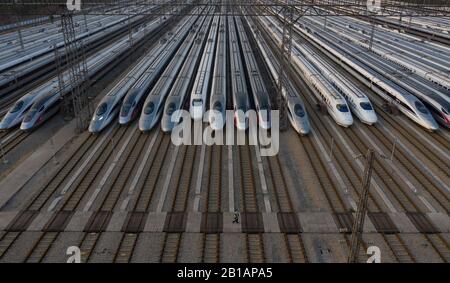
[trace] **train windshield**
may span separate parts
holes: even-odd
[[[144,110],[144,114],[148,115],[152,113],[153,112],[155,107],[153,102],[149,102],[146,106]]]
[[[30,122],[34,116],[37,112],[37,108],[33,108],[29,110],[25,116],[23,121],[26,123]]]
[[[349,112],[347,105],[343,104],[337,104],[336,107],[340,112]]]
[[[365,109],[363,110],[369,110],[367,111],[372,110],[373,110],[373,109],[370,103],[368,102],[361,102],[360,104],[361,108]]]
[[[213,108],[213,109],[217,111],[222,112],[222,105],[221,103],[217,101],[217,102],[214,103]]]
[[[102,114],[106,113],[107,109],[107,105],[106,103],[102,103],[97,109],[96,115],[99,116],[104,115]]]
[[[193,99],[192,104],[194,106],[202,106],[202,99]]]
[[[170,103],[167,108],[166,110],[166,114],[168,115],[172,115],[175,110],[176,106],[175,108],[175,103]]]
[[[418,112],[420,112],[424,114],[427,114],[428,112],[426,108],[421,102],[417,101],[415,103],[416,108],[420,111]]]
[[[127,116],[129,111],[130,111],[131,107],[131,103],[129,102],[125,102],[122,107],[122,108],[121,112],[122,116]]]
[[[302,117],[305,115],[305,112],[303,108],[300,104],[296,104],[294,107],[294,111],[297,116]]]
[[[23,108],[24,102],[21,100],[19,100],[19,101],[15,103],[14,107],[12,108],[10,112],[13,113],[17,112],[17,111],[21,110],[22,106]]]

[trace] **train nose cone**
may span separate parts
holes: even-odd
[[[368,124],[372,125],[373,124],[377,123],[378,119],[376,114],[374,112],[372,113],[368,113],[367,116],[366,120]]]
[[[435,120],[434,119],[428,122],[428,129],[432,131],[435,131],[439,129],[439,126]]]
[[[12,123],[13,119],[14,121],[14,117],[12,117],[7,114],[6,115],[0,123],[0,130],[5,130],[10,128],[13,126]]]
[[[146,116],[141,116],[141,118],[139,120],[139,129],[143,132],[147,132],[151,130],[156,124],[158,119],[153,115],[144,115]]]
[[[102,126],[102,118],[104,117],[100,117],[99,119],[92,120],[89,126],[89,132],[93,133],[97,133],[101,131],[103,127]]]
[[[124,125],[128,124],[129,123],[131,119],[131,115],[130,114],[125,116],[120,115],[119,118],[119,124]]]
[[[20,126],[20,129],[26,131],[26,130],[30,130],[33,126],[33,123],[31,122],[22,122]]]
[[[344,115],[346,116],[342,117],[341,121],[341,125],[345,127],[348,127],[352,125],[353,123],[353,119],[351,115]]]

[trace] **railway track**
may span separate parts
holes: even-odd
[[[6,131],[2,133],[0,138],[1,148],[0,155],[4,155],[6,159],[9,152],[10,152],[18,146],[21,142],[27,138],[30,134],[29,132],[25,132],[18,129],[16,129],[12,131]]]
[[[390,248],[397,261],[416,261],[409,249],[398,234],[389,235],[383,233],[385,241]],[[319,119],[317,114],[314,110],[314,104],[309,96],[303,96],[308,106],[311,120],[313,126],[323,137],[327,136],[330,138],[333,136],[330,129],[330,125],[324,125],[323,119]],[[401,193],[390,187],[392,183],[383,185],[383,188],[388,188],[393,196],[397,197],[397,205],[400,205],[404,211],[421,211],[419,207],[412,200],[407,198],[405,191],[401,190]],[[346,167],[344,177],[349,172],[348,168],[353,168],[352,163],[342,149],[340,144],[336,143],[335,159],[340,163],[348,162],[348,164],[340,167]],[[336,212],[335,206],[338,205],[340,210],[344,206],[343,202],[338,193],[330,194],[334,190],[324,190],[327,199],[331,207],[333,212]],[[362,142],[362,139],[354,134],[355,129],[349,129],[345,131],[353,145],[359,147],[359,153],[364,153],[366,148]],[[377,180],[383,180],[385,175],[389,176],[391,182],[397,182],[381,164],[375,165],[375,172],[383,174]],[[435,247],[440,246],[444,246],[448,243],[437,233],[439,239],[438,244],[433,246],[434,250],[440,257],[444,261],[446,261],[446,256]],[[378,200],[374,199],[373,193],[369,196],[369,211],[373,211],[374,205],[377,211],[382,211]],[[317,164],[323,159],[322,158],[310,158],[315,172],[320,171],[327,167],[323,164]],[[309,155],[315,151],[315,145],[306,143],[306,149]],[[327,179],[325,174],[322,173],[319,179],[322,181]],[[302,142],[308,140],[310,141],[310,137],[299,138]],[[300,89],[305,89],[300,85],[297,79],[296,87]],[[360,194],[355,190],[356,196]],[[316,131],[311,134],[315,135]]]

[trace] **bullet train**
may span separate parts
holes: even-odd
[[[127,92],[137,81],[140,77],[151,64],[164,48],[165,44],[164,43],[157,46],[151,51],[146,54],[143,59],[139,61],[139,63],[132,68],[130,72],[115,85],[101,100],[95,110],[88,129],[92,133],[99,133],[118,116],[123,99]],[[155,20],[154,25],[160,25]]]
[[[188,34],[191,27],[197,18],[198,17],[190,17],[189,20],[182,24],[176,32],[174,36],[168,40],[167,45],[162,44],[161,46],[162,50],[158,52],[158,56],[154,60],[151,65],[143,74],[130,90],[126,94],[120,110],[119,121],[120,125],[126,125],[136,119],[140,112],[143,105],[145,95],[149,94],[149,90],[162,73]]]
[[[63,95],[71,91],[73,87],[70,83],[65,83],[63,91],[64,92],[60,93],[58,77],[53,77],[51,80],[41,85],[32,91],[20,98],[8,111],[0,123],[0,129],[9,129],[21,123],[23,118],[27,112],[37,100],[44,96],[51,95]],[[129,49],[128,34],[116,42],[110,45],[102,50],[87,58],[87,62],[86,63],[88,71],[87,77],[91,77],[99,72],[115,61],[115,59]],[[142,29],[133,33],[133,37],[137,40],[143,37],[151,31],[155,27],[151,25],[147,28]],[[70,76],[69,71],[65,71],[62,76],[64,82],[68,82]],[[56,103],[58,100],[49,100],[48,103]]]
[[[328,113],[339,126],[348,127],[353,124],[353,118],[346,101],[340,94],[331,84],[328,80],[324,78],[317,68],[312,64],[294,47],[292,50],[292,59],[295,67],[302,73],[305,80],[312,89],[313,94],[315,95],[318,102],[326,107]],[[278,25],[271,19],[270,25],[263,19],[264,24],[265,22],[269,33],[277,40],[279,45],[281,44],[281,36],[276,27]]]
[[[427,94],[420,94],[419,98],[423,103],[430,111],[435,120],[446,128],[450,130],[450,104],[449,100],[434,93],[429,93]]]
[[[271,125],[270,115],[271,107],[269,96],[260,72],[255,58],[244,28],[243,24],[240,18],[236,18],[236,23],[238,34],[242,48],[243,57],[246,63],[245,66],[249,78],[250,86],[252,91],[254,104],[257,112],[258,120],[258,124],[264,129],[270,129]]]
[[[198,28],[202,26],[206,16],[202,16],[192,27],[188,35],[169,64],[152,90],[145,100],[139,121],[139,129],[144,132],[150,131],[158,122],[162,115],[165,100],[171,89],[177,77],[180,70],[183,65],[194,42],[195,37],[198,32]]]
[[[16,101],[14,105],[7,112],[0,123],[0,130],[6,130],[14,127],[20,124],[27,111],[30,109],[34,102],[46,92],[38,93],[40,92],[30,92]]]
[[[133,67],[126,77],[122,78],[118,84],[114,86],[100,102],[93,116],[88,130],[93,133],[97,133],[101,131],[117,117],[121,111],[123,101],[125,96],[131,91],[133,91],[131,95],[138,94],[136,90],[140,90],[145,93],[147,89],[141,88],[139,86],[142,81],[153,80],[147,83],[149,85],[156,79],[156,75],[154,71],[154,65],[159,63],[162,56],[168,45],[174,41],[176,42],[176,38],[178,37],[178,33],[171,34],[168,41],[163,40],[154,48],[150,51],[140,60],[138,64]],[[179,32],[186,22],[183,21],[177,29]]]
[[[249,94],[248,94],[244,70],[239,48],[237,36],[234,23],[234,20],[232,16],[228,16],[228,26],[230,58],[232,95],[234,116],[234,122],[237,129],[242,131],[248,129],[248,119],[247,112],[250,108]]]
[[[343,76],[329,64],[323,60],[307,46],[300,46],[297,42],[293,42],[293,45],[299,50],[320,70],[321,74],[325,76],[335,88],[346,100],[352,112],[365,124],[372,125],[377,122],[377,117],[374,109],[370,101],[365,94],[351,83],[348,79]]]
[[[283,86],[281,91],[283,96],[286,101],[287,110],[288,116],[290,123],[295,130],[301,135],[307,135],[310,131],[311,127],[304,103],[289,80],[287,83],[287,89]],[[278,57],[274,56],[274,55],[269,47],[266,42],[256,35],[256,28],[253,23],[253,21],[250,17],[246,17],[247,21],[248,21],[253,33],[260,51],[274,80],[277,81],[279,80],[278,72],[279,66]]]
[[[226,39],[226,18],[222,16],[220,21],[218,38],[217,49],[215,56],[214,69],[212,81],[211,93],[210,100],[210,110],[214,112],[214,115],[210,115],[209,118],[210,127],[214,130],[218,130],[222,129],[225,123],[226,117],[226,102],[227,80],[227,47],[228,45]]]
[[[36,128],[42,124],[42,123],[50,118],[58,112],[60,108],[62,99],[59,94],[54,94],[50,93],[41,97],[37,99],[31,107],[29,111],[25,114],[19,129],[26,131],[30,131]]]
[[[214,17],[213,23],[211,25],[212,16],[207,16],[205,22],[201,27],[194,41],[194,43],[184,64],[169,94],[165,103],[163,115],[161,121],[161,128],[163,132],[170,132],[175,126],[178,120],[178,117],[173,117],[174,112],[182,108],[189,90],[192,86],[192,78],[200,62],[200,56],[204,46],[210,27],[211,29],[209,34],[210,38],[216,36],[218,24],[218,16]]]
[[[323,29],[320,34],[311,30],[309,31],[301,24],[296,23],[294,28],[300,32],[310,40],[317,46],[334,56],[335,61],[352,73],[357,75],[360,80],[386,101],[390,103],[394,103],[399,110],[406,116],[429,131],[437,130],[438,126],[432,115],[419,99],[407,91],[381,75],[369,67],[367,60],[361,61],[357,55],[364,55],[346,42],[336,37],[332,34]],[[353,50],[349,53],[347,52]]]
[[[193,88],[191,92],[190,105],[190,114],[193,120],[202,120],[205,109],[207,94],[210,89],[211,81],[211,75],[213,72],[214,54],[216,46],[217,34],[217,30],[220,24],[220,18],[216,16],[213,21],[211,26],[211,30],[207,40],[206,44],[194,82]]]

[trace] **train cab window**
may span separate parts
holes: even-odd
[[[428,112],[426,108],[421,102],[417,101],[415,103],[416,108],[422,113],[424,114],[428,114]]]
[[[17,112],[22,109],[22,108],[24,104],[25,103],[21,100],[19,100],[19,101],[15,103],[14,107],[12,108],[10,112],[13,113]]]
[[[175,103],[170,103],[167,108],[166,110],[166,114],[168,115],[172,115],[175,110],[176,106],[175,107]]]
[[[148,115],[152,113],[154,110],[155,106],[153,102],[149,102],[146,106],[144,110],[144,114]]]
[[[216,101],[213,105],[213,109],[217,111],[222,112],[222,105],[221,103],[217,101],[217,103]]]
[[[102,114],[106,113],[107,109],[107,105],[106,103],[102,103],[97,109],[96,115],[99,116],[104,115]]]
[[[361,108],[363,108],[365,110],[373,110],[373,109],[370,103],[368,102],[361,102],[360,104]]]
[[[194,106],[201,106],[202,104],[202,99],[193,99],[192,104]]]
[[[125,116],[127,115],[131,108],[131,104],[129,102],[125,102],[123,105],[122,110],[122,115]]]
[[[305,112],[303,108],[300,104],[296,104],[294,107],[294,111],[297,116],[302,117],[305,115]]]
[[[30,122],[36,113],[37,112],[36,109],[33,108],[29,110],[25,116],[23,120],[26,123]]]
[[[340,112],[349,112],[347,105],[343,104],[337,104],[336,107]]]

